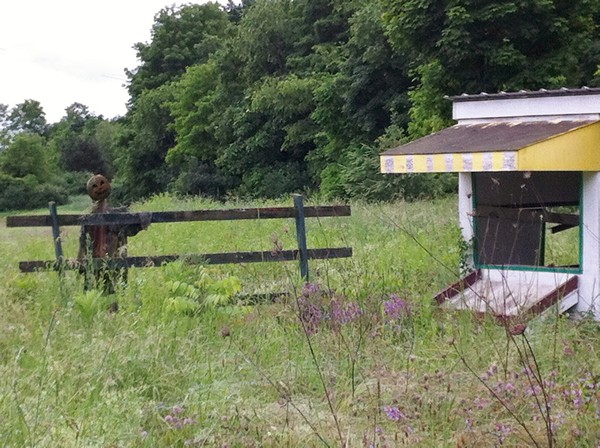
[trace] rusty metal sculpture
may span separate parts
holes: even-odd
[[[85,277],[84,286],[85,290],[97,288],[108,294],[114,293],[117,286],[127,284],[127,268],[112,268],[108,267],[108,261],[120,258],[125,258],[127,254],[127,237],[135,235],[148,227],[150,219],[146,220],[142,219],[139,224],[113,225],[82,225],[80,235],[78,257],[81,267],[80,271]],[[104,213],[125,213],[129,211],[126,207],[111,208],[108,204],[108,198],[111,192],[111,184],[105,176],[98,174],[89,179],[86,186],[88,194],[93,201],[91,214]],[[98,260],[105,260],[105,263],[98,263]]]

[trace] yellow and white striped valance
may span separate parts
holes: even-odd
[[[384,156],[381,157],[381,171],[384,173],[424,173],[447,172],[471,172],[494,171],[513,171],[517,169],[517,152],[513,151],[508,152],[466,153],[431,154]]]

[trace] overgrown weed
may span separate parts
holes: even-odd
[[[177,264],[161,268],[131,269],[128,288],[118,290],[112,299],[120,303],[119,313],[109,313],[100,299],[84,296],[79,276],[68,272],[61,286],[55,273],[18,274],[17,260],[54,257],[50,233],[2,228],[0,340],[0,439],[4,446],[239,446],[456,447],[549,445],[544,410],[549,403],[554,446],[596,446],[600,439],[599,326],[588,320],[575,322],[552,314],[529,323],[524,336],[511,337],[491,319],[477,320],[467,313],[450,313],[431,304],[432,294],[456,279],[460,259],[453,199],[430,202],[379,204],[353,204],[353,217],[308,221],[309,246],[353,245],[353,259],[311,262],[311,283],[303,290],[294,264],[282,263],[193,268]],[[218,226],[199,224],[155,225],[129,241],[131,255],[272,249],[274,234],[285,248],[294,247],[293,222],[260,221]],[[191,312],[168,312],[165,307],[170,297],[195,298],[202,271],[216,282],[233,277],[239,278],[244,292],[295,291],[289,298],[246,306],[232,302]],[[173,210],[223,207],[205,200],[177,202],[163,195],[133,208],[141,210]],[[67,254],[76,252],[77,229],[66,229],[64,246]],[[190,294],[178,289],[184,283],[192,288]]]

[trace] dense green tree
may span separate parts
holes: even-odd
[[[168,185],[173,179],[172,169],[166,164],[165,159],[167,152],[175,143],[175,133],[169,128],[172,121],[169,105],[173,100],[173,93],[170,85],[165,85],[155,89],[148,90],[141,94],[132,110],[128,114],[126,124],[127,130],[123,135],[120,144],[121,148],[116,158],[119,186],[122,187],[121,199],[128,200],[143,198],[155,193],[166,191]]]
[[[168,150],[167,161],[176,164],[185,163],[186,157],[193,157],[205,162],[213,161],[217,158],[218,148],[214,128],[217,124],[219,111],[219,76],[215,62],[211,62],[190,67],[185,75],[173,88],[174,96],[174,101],[170,103],[171,113],[174,118],[173,128],[177,135],[177,144]]]
[[[593,60],[597,61],[600,56],[598,49],[598,15],[600,0],[490,0],[474,2],[470,0],[381,0],[385,6],[384,16],[388,35],[395,48],[409,59],[417,83],[411,94],[412,110],[408,136],[415,138],[436,130],[448,123],[450,116],[450,105],[442,96],[464,93],[493,92],[507,90],[550,88],[585,85],[593,80]]]
[[[175,178],[173,167],[165,162],[166,153],[175,145],[175,132],[171,129],[173,121],[169,106],[173,99],[173,88],[170,84],[180,79],[188,67],[207,62],[214,53],[225,44],[232,31],[232,25],[226,12],[215,2],[199,5],[187,5],[165,8],[156,15],[152,30],[150,43],[137,43],[135,47],[141,64],[129,73],[130,110],[124,122],[127,129],[123,136],[118,161],[118,176],[129,198],[137,198],[164,191]]]
[[[95,118],[95,115],[91,112],[87,106],[81,103],[75,102],[68,106],[65,110],[65,116],[60,120],[67,123],[72,131],[78,132],[82,131],[88,120]]]
[[[380,18],[382,11],[378,3],[364,2],[364,5],[356,10],[350,20],[350,38],[344,48],[344,58],[339,64],[339,70],[332,76],[324,77],[317,92],[318,106],[315,115],[319,123],[333,139],[341,140],[344,145],[350,141],[371,142],[380,136],[391,123],[394,115],[396,124],[407,125],[407,92],[411,84],[407,69],[407,63],[403,57],[392,50],[386,39]]]
[[[237,33],[233,43],[233,49],[238,55],[242,65],[240,68],[249,86],[264,77],[277,77],[290,73],[297,64],[296,57],[306,57],[312,46],[312,25],[307,22],[302,15],[305,1],[281,0],[257,0],[255,4],[247,11],[237,28]]]
[[[177,144],[168,150],[166,161],[178,173],[171,186],[172,191],[185,194],[200,194],[218,196],[225,193],[235,180],[217,167],[215,163],[222,145],[217,131],[222,121],[223,110],[228,107],[228,97],[220,81],[218,68],[213,60],[189,68],[180,81],[173,86],[174,100],[169,104],[173,122],[172,129],[176,132]]]
[[[341,1],[337,0],[297,0],[295,3],[298,16],[299,29],[299,37],[294,44],[294,52],[287,58],[287,65],[293,73],[306,77],[313,76],[317,73],[336,73],[339,69],[339,65],[344,56],[344,45],[349,37],[349,19],[355,11],[356,0]]]
[[[240,177],[242,181],[241,192],[248,195],[273,197],[283,193],[312,187],[308,176],[306,158],[309,152],[314,149],[314,139],[316,128],[310,115],[314,109],[313,94],[315,80],[299,78],[293,75],[282,78],[267,78],[244,103],[231,110],[231,119],[234,140],[221,151],[216,163],[230,174]],[[271,168],[277,175],[272,178],[268,175]]]
[[[119,144],[125,131],[125,127],[121,118],[109,120],[102,119],[95,123],[94,130],[94,138],[101,149],[104,160],[108,162],[108,168],[114,173],[116,169],[114,162],[121,149]]]
[[[37,134],[21,133],[15,137],[13,141],[0,156],[0,165],[1,171],[8,175],[13,177],[22,178],[28,175],[32,175],[41,182],[45,182],[58,172],[58,167],[54,165],[45,139]]]
[[[257,1],[255,0],[241,0],[238,4],[232,0],[228,0],[228,3],[226,7],[226,10],[230,21],[236,24],[240,22],[242,18],[250,7]]]
[[[59,204],[67,203],[68,197],[63,180],[59,174],[59,169],[54,156],[45,138],[36,134],[21,132],[15,136],[0,155],[0,210],[9,210],[35,208],[46,206],[50,200]]]
[[[225,190],[252,196],[275,196],[295,190],[319,188],[328,196],[379,198],[394,196],[415,197],[451,191],[455,184],[453,177],[380,176],[377,154],[389,146],[425,135],[449,124],[451,103],[442,97],[456,93],[573,86],[594,82],[600,53],[597,0],[376,0],[247,0],[221,9],[215,4],[165,8],[156,16],[151,43],[136,44],[141,65],[129,74],[130,110],[122,125],[126,129],[118,155],[118,177],[132,198],[170,189],[182,193],[222,194]]]
[[[74,103],[65,109],[65,116],[56,124],[52,128],[50,135],[51,142],[57,147],[61,166],[64,170],[74,172],[101,173],[110,176],[112,172],[111,166],[110,147],[104,146],[99,140],[96,135],[97,128],[104,120],[90,112],[87,106],[79,103]]]
[[[594,16],[600,8],[599,0],[501,0],[478,2],[466,0],[384,0],[389,36],[396,47],[409,54],[417,67],[437,60],[447,73],[446,85],[448,94],[470,92],[547,88],[559,87],[565,85],[580,85],[590,80],[593,70],[581,66],[597,36],[597,20]]]
[[[146,90],[151,90],[179,78],[189,66],[207,61],[209,56],[221,46],[223,41],[230,31],[227,13],[216,3],[207,3],[200,5],[190,4],[177,7],[172,6],[162,9],[156,16],[152,27],[150,43],[138,43],[134,45],[140,64],[137,68],[126,72],[129,79],[128,89],[133,103]]]
[[[0,103],[0,153],[9,142],[8,118],[8,105]]]
[[[306,156],[314,147],[315,126],[310,116],[314,108],[313,91],[317,84],[314,78],[288,74],[294,69],[289,60],[304,58],[315,41],[313,24],[302,15],[307,2],[292,2],[288,0],[260,0],[247,10],[238,26],[236,36],[216,54],[209,63],[190,68],[175,88],[175,99],[171,111],[175,121],[173,127],[177,135],[177,145],[169,151],[167,159],[187,179],[192,178],[184,167],[202,165],[205,181],[211,172],[222,189],[224,178],[238,180],[229,184],[240,184],[240,192],[258,196],[262,194],[275,195],[309,186]]]
[[[312,171],[318,173],[324,195],[349,197],[361,192],[362,196],[373,198],[382,192],[374,186],[378,181],[383,187],[385,179],[380,175],[375,141],[384,134],[391,124],[404,129],[407,125],[409,104],[407,92],[411,83],[407,70],[407,63],[401,55],[393,51],[386,39],[381,19],[382,11],[380,3],[365,2],[355,2],[355,9],[349,21],[349,38],[343,49],[343,57],[336,72],[323,78],[315,92],[317,106],[313,115],[321,130],[318,150],[311,154]],[[370,184],[364,184],[360,179]]]
[[[14,106],[10,111],[7,118],[7,129],[12,135],[25,132],[41,135],[45,135],[47,128],[47,124],[44,112],[40,102],[29,99]]]

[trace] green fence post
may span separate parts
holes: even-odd
[[[60,234],[59,220],[58,219],[56,203],[52,201],[53,202],[49,202],[49,209],[51,218],[53,238],[56,258],[57,260],[56,264],[56,268],[62,276],[63,272],[63,252]]]
[[[300,270],[301,276],[305,282],[309,280],[308,260],[308,256],[305,221],[305,213],[304,209],[303,196],[299,194],[294,194],[293,197],[295,212],[296,230],[299,254]]]

